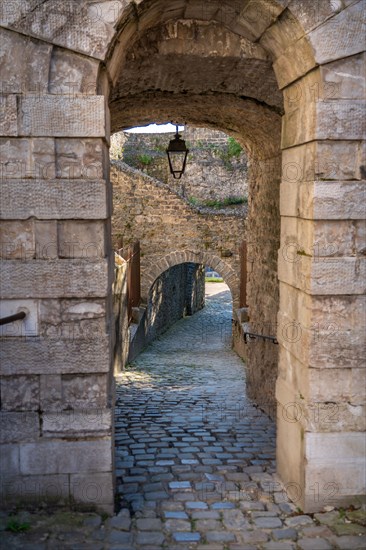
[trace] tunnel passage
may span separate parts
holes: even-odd
[[[141,313],[135,326],[130,326],[131,335],[130,348],[128,358],[128,362],[132,361],[152,342],[165,332],[181,318],[193,315],[205,306],[205,275],[203,265],[191,262],[184,262],[171,266],[158,275],[149,289],[145,305],[140,309]]]

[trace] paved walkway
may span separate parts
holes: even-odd
[[[206,308],[194,316],[182,320],[148,348],[119,380],[116,432],[118,492],[122,506],[130,509],[133,519],[133,540],[130,533],[125,532],[125,543],[134,543],[127,548],[161,549],[162,545],[172,550],[195,548],[208,550],[271,549],[285,550],[289,549],[314,550],[337,548],[363,548],[365,544],[357,534],[365,529],[353,525],[348,535],[337,537],[329,527],[298,511],[288,500],[275,476],[275,428],[273,423],[245,397],[245,369],[242,361],[230,348],[231,326],[231,296],[225,284],[209,284]],[[339,517],[338,512],[330,512],[328,524]]]
[[[244,364],[230,348],[231,316],[230,294],[224,285],[212,284],[205,309],[194,316],[181,320],[161,338],[152,344],[118,380],[116,416],[116,458],[118,502],[123,507],[115,517],[107,519],[94,514],[57,513],[48,522],[23,512],[20,521],[30,521],[32,528],[29,532],[16,535],[5,531],[1,548],[96,550],[189,550],[289,550],[364,549],[366,545],[365,528],[360,524],[366,520],[359,511],[331,511],[313,516],[304,515],[290,503],[275,476],[275,431],[273,423],[245,397]]]

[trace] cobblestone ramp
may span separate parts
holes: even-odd
[[[313,517],[302,515],[290,501],[275,475],[275,428],[273,422],[245,396],[245,364],[230,348],[232,306],[229,292],[222,287],[220,292],[208,297],[206,308],[192,317],[183,319],[150,346],[117,380],[116,437],[116,457],[118,501],[122,508],[115,521],[114,541],[122,549],[142,548],[152,550],[163,548],[176,549],[201,548],[207,550],[276,549],[280,550],[295,549],[361,548],[363,543],[358,535],[361,526],[354,526],[358,536],[336,537],[327,525],[315,524]]]

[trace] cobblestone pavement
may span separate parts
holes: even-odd
[[[194,316],[181,320],[142,354],[117,380],[116,435],[116,467],[119,514],[107,519],[95,514],[58,513],[47,520],[24,513],[19,521],[30,521],[32,529],[26,533],[16,535],[5,531],[1,548],[31,548],[37,550],[61,548],[104,550],[186,550],[190,549],[213,550],[288,550],[365,549],[365,516],[360,510],[346,511],[333,510],[312,516],[304,514],[288,501],[286,492],[275,476],[275,428],[272,422],[245,397],[245,372],[243,363],[230,348],[231,316],[230,294],[224,285],[213,284],[206,308]]]

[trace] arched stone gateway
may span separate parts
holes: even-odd
[[[220,128],[238,139],[249,152],[251,169],[248,228],[248,297],[250,321],[256,331],[276,325],[280,358],[271,358],[265,344],[250,347],[248,362],[248,391],[260,403],[273,398],[275,379],[278,408],[277,464],[280,477],[297,490],[293,496],[304,511],[356,501],[364,491],[364,385],[363,344],[365,246],[362,240],[364,159],[364,80],[364,1],[246,0],[118,1],[28,0],[1,3],[2,74],[0,159],[2,171],[2,317],[26,306],[29,321],[6,327],[2,341],[1,402],[3,479],[1,488],[4,500],[61,500],[92,503],[109,510],[113,507],[113,385],[112,372],[113,324],[110,317],[113,272],[110,230],[111,210],[108,149],[110,131],[138,124],[178,119],[192,124]],[[269,379],[270,389],[261,382]]]
[[[169,186],[133,169],[124,163],[114,162],[111,165],[111,180],[113,187],[114,207],[112,225],[112,240],[116,249],[121,238],[125,246],[136,240],[140,242],[141,254],[141,282],[143,302],[147,303],[149,290],[155,279],[170,267],[181,263],[190,262],[211,265],[206,261],[211,261],[214,267],[219,271],[231,287],[234,311],[239,307],[240,265],[240,245],[246,237],[244,210],[218,210],[196,207]]]
[[[196,263],[212,267],[217,270],[229,287],[232,295],[233,302],[233,306],[238,306],[239,298],[240,281],[237,273],[220,258],[212,254],[199,251],[174,251],[161,258],[156,262],[151,270],[142,279],[142,296],[147,302],[149,290],[157,278],[168,269],[176,265],[184,263]]]

